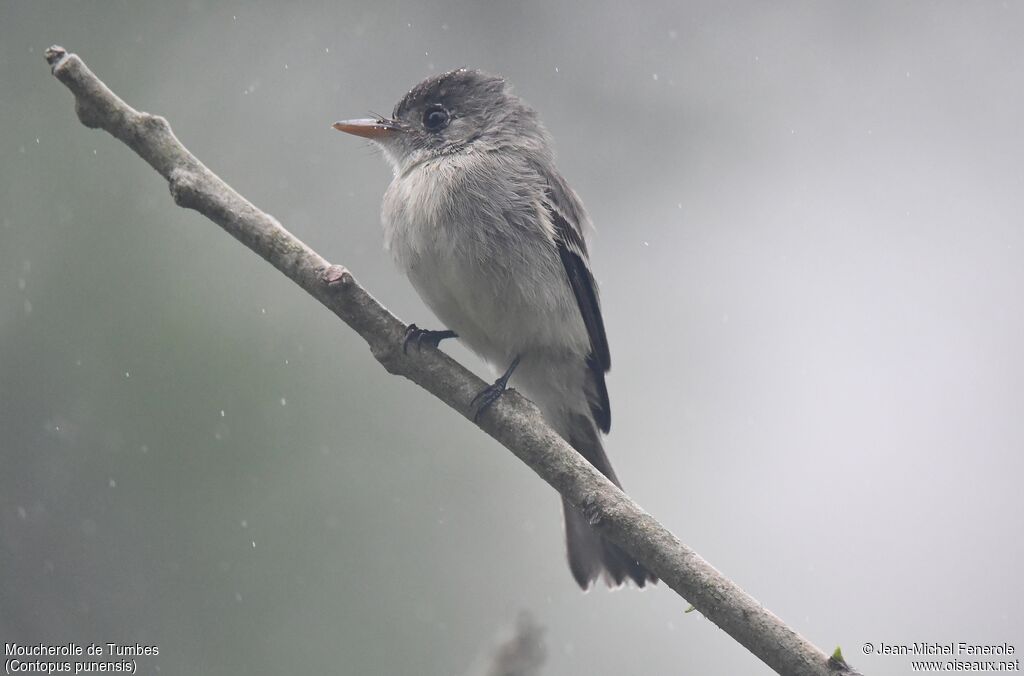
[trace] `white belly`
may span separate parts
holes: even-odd
[[[408,176],[396,178],[390,187],[383,216],[386,244],[400,269],[404,271],[421,297],[446,327],[457,332],[464,343],[499,370],[504,370],[515,356],[543,358],[558,354],[587,355],[590,341],[555,246],[538,220],[547,217],[538,201],[535,212],[518,205],[518,228],[506,221],[501,209],[475,199],[451,199],[452,190],[443,188],[457,167],[414,171]]]

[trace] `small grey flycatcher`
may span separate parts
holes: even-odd
[[[534,110],[511,92],[504,79],[474,70],[460,69],[426,79],[406,94],[394,109],[392,117],[335,122],[335,129],[372,140],[391,163],[395,176],[383,198],[382,215],[385,245],[424,301],[449,330],[427,332],[412,325],[405,344],[438,344],[442,339],[455,336],[504,375],[478,396],[480,412],[496,400],[509,382],[534,402],[557,432],[611,481],[620,485],[601,444],[601,433],[610,429],[610,405],[604,378],[611,362],[595,281],[590,268],[585,237],[591,226],[579,198],[556,170],[549,136]],[[576,582],[585,590],[602,573],[609,585],[618,585],[628,578],[641,587],[657,579],[621,549],[598,534],[579,510],[563,500],[569,565]]]

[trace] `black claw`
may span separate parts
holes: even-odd
[[[499,381],[487,387],[478,394],[472,401],[472,405],[477,407],[473,417],[474,423],[478,422],[481,415],[499,398],[506,388],[504,383]]]
[[[458,338],[457,334],[453,331],[449,330],[427,330],[421,329],[414,323],[407,326],[405,337],[403,344],[403,353],[407,354],[410,343],[414,343],[418,351],[424,343],[437,348],[441,341],[448,338]]]
[[[478,422],[480,417],[501,395],[506,390],[508,381],[514,371],[518,365],[520,360],[520,356],[517,356],[503,375],[498,378],[494,383],[485,388],[473,398],[470,405],[477,407],[473,418],[474,422]]]

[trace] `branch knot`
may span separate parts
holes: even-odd
[[[201,178],[195,172],[183,167],[174,167],[167,178],[171,195],[175,203],[182,207],[196,209],[202,183]]]
[[[353,280],[352,274],[343,266],[334,264],[328,267],[322,274],[323,281],[333,289],[340,287],[349,285]]]
[[[47,62],[51,67],[52,72],[55,72],[56,70],[67,56],[67,52],[66,49],[58,45],[53,45],[45,50],[44,55]]]

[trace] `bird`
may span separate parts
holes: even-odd
[[[383,197],[381,212],[385,248],[445,329],[427,331],[410,324],[404,349],[456,337],[502,375],[476,398],[477,416],[511,386],[536,404],[553,430],[618,487],[622,486],[603,448],[602,435],[610,430],[611,414],[606,375],[612,365],[597,285],[590,264],[587,240],[592,226],[580,199],[557,170],[550,135],[531,106],[515,94],[505,79],[476,69],[461,68],[425,79],[406,93],[388,116],[334,122],[334,129],[371,140],[391,165],[393,178]],[[611,588],[629,581],[642,588],[657,578],[634,558],[593,529],[585,514],[563,498],[567,553],[571,575],[584,591],[601,576]]]

